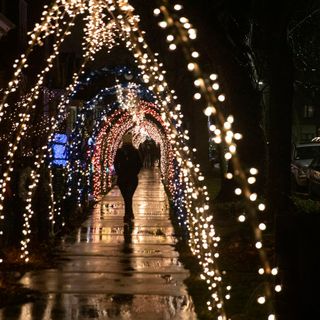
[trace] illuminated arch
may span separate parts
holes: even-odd
[[[133,121],[129,112],[125,110],[117,110],[112,116],[107,118],[96,139],[96,147],[93,155],[92,162],[94,166],[94,177],[93,181],[94,187],[94,196],[96,197],[111,184],[111,176],[107,174],[106,168],[110,169],[114,161],[115,154],[122,141],[122,136],[128,131],[137,127]],[[173,191],[173,183],[172,179],[173,173],[173,164],[172,160],[173,156],[173,150],[169,141],[168,133],[169,133],[161,117],[155,110],[155,105],[141,101],[139,103],[140,111],[144,118],[140,123],[138,127],[140,128],[144,128],[150,137],[154,140],[159,143],[161,154],[161,172],[163,177],[169,184],[169,189]]]

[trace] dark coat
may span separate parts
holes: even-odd
[[[123,177],[129,178],[132,177],[136,177],[140,171],[142,167],[142,163],[139,151],[132,145],[130,144],[124,144],[122,147],[117,150],[114,162],[114,165],[116,173],[120,179]]]

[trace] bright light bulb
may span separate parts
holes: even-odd
[[[256,193],[252,193],[249,198],[251,201],[255,201],[257,198],[257,194]]]
[[[168,42],[170,42],[174,40],[174,36],[170,34],[169,34],[166,39],[167,39]]]
[[[187,67],[189,71],[193,71],[195,68],[195,64],[193,63],[188,63],[188,66]]]
[[[247,181],[248,181],[249,184],[254,184],[256,182],[256,178],[254,177],[249,177]]]
[[[174,6],[174,10],[179,11],[183,8],[182,5],[178,4],[175,4]]]
[[[209,106],[204,110],[204,114],[209,117],[210,116],[216,112],[214,111],[216,111],[214,107],[210,106]],[[210,131],[214,131],[215,130],[215,126],[214,125],[211,129],[211,125],[209,129]]]
[[[250,174],[252,175],[256,175],[258,172],[259,171],[255,168],[250,168]]]
[[[195,101],[196,100],[200,100],[201,98],[201,94],[199,93],[195,93],[194,96]]]
[[[157,8],[155,9],[154,9],[153,13],[156,17],[157,16],[161,13],[161,10],[158,8]]]
[[[218,100],[221,102],[225,101],[225,96],[222,94],[218,96]]]
[[[219,87],[220,87],[218,83],[214,83],[212,86],[213,89],[217,91],[218,89],[219,91]]]
[[[199,53],[197,51],[193,51],[191,55],[193,58],[198,58],[199,57]]]
[[[212,81],[218,80],[216,79],[218,78],[217,74],[210,74],[210,76],[209,76]]]
[[[266,224],[262,223],[259,224],[259,229],[262,231],[266,230]]]
[[[281,292],[282,288],[282,286],[280,285],[276,285],[275,288],[276,293],[277,292]]]
[[[262,248],[262,244],[259,240],[258,242],[256,242],[255,246],[257,249],[261,249]]]
[[[159,26],[164,29],[167,27],[167,22],[166,21],[162,21],[158,23]]]

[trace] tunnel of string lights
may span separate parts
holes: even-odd
[[[101,193],[105,193],[112,185],[112,178],[113,172],[112,167],[116,150],[120,147],[122,135],[129,131],[134,132],[134,144],[137,148],[148,138],[154,141],[159,145],[161,154],[160,167],[163,178],[169,185],[169,190],[173,190],[173,175],[172,148],[168,140],[168,131],[161,117],[159,108],[154,102],[154,96],[151,91],[140,83],[128,82],[120,82],[117,78],[117,85],[101,89],[93,86],[99,93],[91,93],[90,99],[85,102],[78,112],[75,125],[69,137],[70,145],[68,171],[68,181],[70,190],[72,185],[78,185],[79,201],[81,197],[82,184],[74,181],[86,175],[89,189],[96,200]],[[80,81],[72,95],[72,100],[89,94],[84,92],[96,82],[109,75],[124,76],[125,80],[133,80],[135,73],[128,68],[123,66],[110,69],[106,68],[96,71],[92,71],[83,77],[85,81]],[[130,103],[129,99],[122,99],[121,104],[118,99],[117,92],[128,90],[134,91],[134,106],[131,101],[131,110],[127,108],[126,103]],[[89,132],[87,123],[89,118],[93,120],[93,127]],[[107,100],[115,100],[110,104]]]
[[[188,244],[199,264],[201,275],[211,293],[206,305],[218,320],[228,320],[224,306],[231,289],[225,282],[217,260],[219,256],[218,244],[220,239],[215,230],[213,213],[210,209],[208,192],[199,164],[195,163],[193,153],[197,150],[188,146],[189,134],[182,126],[181,106],[174,100],[178,98],[166,83],[164,66],[145,41],[144,32],[139,26],[140,17],[134,13],[134,9],[128,0],[55,0],[52,6],[45,6],[41,20],[30,33],[29,47],[21,57],[15,60],[13,77],[2,94],[0,104],[0,122],[10,120],[12,124],[10,134],[1,140],[6,142],[0,180],[0,236],[4,235],[3,225],[6,215],[4,208],[6,193],[14,167],[17,153],[23,145],[27,135],[32,133],[30,122],[32,112],[36,112],[47,75],[54,67],[63,42],[76,24],[76,17],[82,16],[85,21],[83,41],[82,62],[61,96],[56,107],[57,114],[50,118],[42,136],[51,138],[41,146],[33,156],[33,169],[30,174],[31,181],[28,187],[28,195],[24,212],[23,239],[21,243],[21,257],[25,262],[29,261],[29,244],[32,234],[30,222],[34,215],[32,198],[40,179],[41,168],[52,152],[50,147],[56,133],[61,133],[71,102],[78,99],[87,102],[80,107],[74,131],[69,136],[70,152],[69,160],[64,169],[67,176],[68,191],[65,195],[75,194],[79,205],[83,197],[88,193],[97,198],[110,182],[110,175],[105,173],[110,167],[116,149],[127,130],[135,133],[134,143],[138,144],[142,139],[137,129],[140,125],[152,139],[161,143],[161,162],[165,157],[170,165],[169,170],[163,162],[160,166],[167,183],[180,223],[189,232]],[[192,42],[198,34],[187,18],[179,15],[184,6],[162,1],[162,5],[154,10],[154,14],[162,19],[159,23],[160,27],[176,34],[177,43],[170,43],[176,38],[168,33],[169,49],[174,51],[178,44],[183,47],[188,69],[194,76],[196,92],[193,99],[200,101],[201,95],[206,98],[205,115],[216,119],[215,125],[209,125],[215,143],[225,142],[229,148],[223,157],[233,163],[235,174],[227,173],[227,179],[237,179],[241,187],[234,190],[237,195],[243,195],[247,202],[246,213],[253,226],[255,246],[259,254],[261,267],[259,272],[264,282],[264,292],[257,297],[257,302],[268,307],[268,320],[274,320],[272,291],[281,291],[281,286],[274,287],[270,276],[277,276],[277,267],[272,268],[263,246],[262,233],[267,227],[256,218],[265,210],[265,206],[251,190],[251,185],[256,181],[257,170],[252,167],[248,178],[237,154],[237,140],[242,139],[242,134],[232,132],[233,116],[226,118],[218,109],[225,99],[225,95],[218,92],[218,85],[216,74],[205,75],[198,61],[199,53],[193,49]],[[89,61],[93,61],[97,53],[103,49],[108,53],[121,42],[131,52],[139,72],[129,72],[124,68],[116,68],[111,71],[116,85],[104,85],[98,89],[107,94],[99,96],[99,103],[90,100],[98,93],[87,96],[105,72],[111,72],[106,68],[86,74],[86,78],[79,81]],[[28,69],[29,57],[35,47],[43,45],[46,38],[55,33],[55,42],[46,60],[47,64],[40,72],[28,90],[16,104],[10,100],[23,84],[21,74]],[[61,207],[50,181],[51,202],[48,208],[48,219],[54,225],[59,219]],[[97,119],[89,131],[87,124],[90,114]],[[138,79],[140,75],[148,89],[143,89]],[[55,172],[49,164],[50,174],[54,181]],[[239,216],[239,221],[245,221],[245,214]],[[112,102],[112,96],[118,98]],[[11,116],[14,109],[15,117]],[[100,169],[101,175],[97,178]]]

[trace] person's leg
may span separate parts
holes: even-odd
[[[138,179],[139,178],[135,177],[131,179],[127,186],[128,186],[125,203],[126,202],[127,203],[126,212],[125,214],[131,219],[134,219],[134,215],[132,206],[132,202],[133,196],[138,184]]]
[[[125,209],[124,221],[127,221],[127,215],[128,209],[130,206],[130,200],[128,196],[129,193],[128,192],[129,190],[128,185],[126,181],[118,181],[118,185],[122,196],[124,201],[124,209]]]
[[[118,185],[123,198],[124,199],[125,209],[124,221],[127,222],[132,219],[134,218],[134,216],[132,206],[132,201],[133,195],[137,187],[138,183],[138,178],[137,177],[130,179],[125,180],[127,181],[121,181]]]

